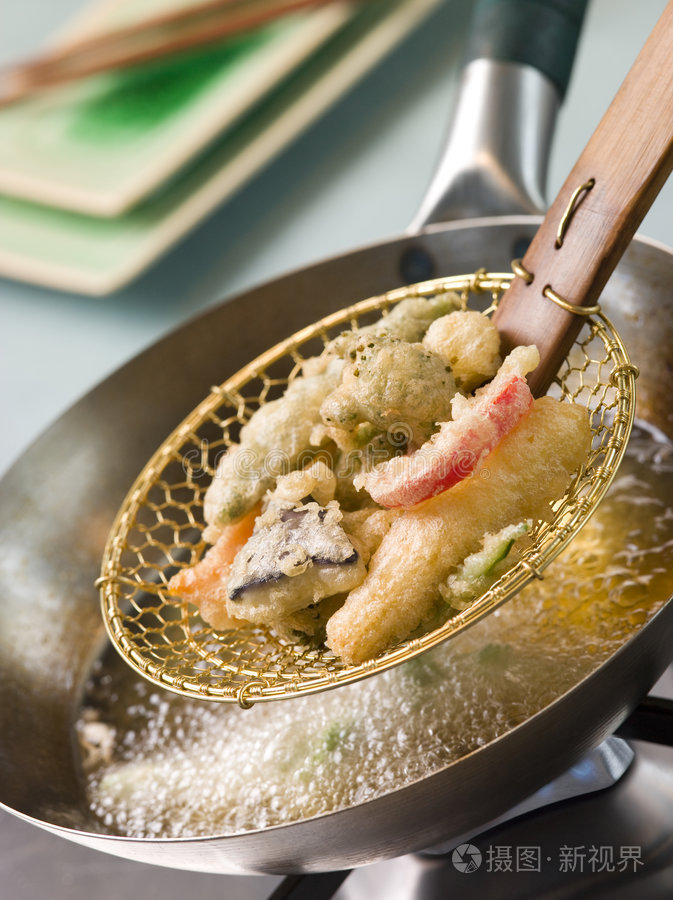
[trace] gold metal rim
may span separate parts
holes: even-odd
[[[634,419],[636,370],[618,333],[603,314],[589,317],[573,349],[583,357],[579,368],[568,359],[556,385],[564,400],[577,403],[587,394],[595,405],[597,447],[564,498],[555,507],[553,520],[538,529],[533,548],[485,594],[437,629],[408,641],[361,665],[345,666],[328,651],[282,641],[262,629],[251,627],[237,632],[213,632],[190,605],[166,595],[167,571],[174,572],[183,551],[199,554],[205,544],[200,538],[200,491],[187,475],[183,484],[169,485],[167,473],[184,463],[185,446],[196,444],[201,428],[213,422],[224,403],[239,423],[245,420],[247,406],[245,388],[283,359],[297,363],[304,345],[373,312],[385,310],[404,299],[457,291],[467,306],[471,294],[491,296],[487,313],[492,311],[513,277],[511,273],[489,273],[481,270],[475,274],[434,279],[368,299],[326,317],[271,348],[210,393],[173,432],[149,460],[131,488],[118,513],[106,546],[98,584],[105,626],[114,646],[135,670],[158,686],[185,695],[249,707],[252,703],[309,694],[359,680],[410,659],[456,635],[505,602],[541,573],[578,533],[608,489],[622,457]],[[255,654],[273,648],[264,669],[255,663]],[[156,503],[152,494],[158,490],[170,498],[174,508]],[[586,348],[599,344],[604,357],[595,360]],[[592,365],[601,374],[591,381],[588,373]],[[173,539],[152,537],[172,529]],[[191,490],[194,500],[175,499]],[[180,514],[179,524],[169,517]]]

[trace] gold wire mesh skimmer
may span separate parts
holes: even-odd
[[[451,637],[507,601],[540,573],[579,531],[603,497],[621,460],[634,418],[636,371],[618,334],[600,310],[589,315],[552,388],[564,402],[580,403],[589,408],[594,442],[585,466],[553,509],[551,522],[534,525],[531,544],[515,563],[487,592],[436,629],[404,642],[362,665],[346,665],[326,648],[280,638],[257,625],[219,633],[204,623],[194,606],[167,593],[167,581],[179,568],[196,563],[204,553],[202,502],[220,454],[233,443],[239,429],[261,405],[279,393],[299,371],[302,360],[316,355],[337,333],[377,317],[407,297],[427,297],[450,291],[459,292],[465,308],[489,304],[484,313],[490,315],[513,276],[482,271],[472,275],[436,279],[371,298],[320,320],[270,349],[211,392],[162,444],[139,475],[119,511],[106,546],[99,585],[105,625],[116,648],[132,667],[152,682],[177,693],[218,701],[234,701],[245,707],[257,702],[307,694],[350,683],[405,661]]]

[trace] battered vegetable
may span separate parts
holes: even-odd
[[[327,645],[347,663],[358,663],[373,657],[392,644],[407,637],[432,613],[437,597],[438,586],[465,557],[476,550],[484,532],[498,530],[523,518],[544,518],[549,512],[549,502],[563,493],[571,474],[581,463],[589,449],[591,434],[586,410],[547,397],[536,401],[532,410],[489,456],[482,469],[488,476],[476,474],[453,488],[400,515],[394,522],[371,561],[366,579],[359,587],[350,593],[344,605],[329,621],[327,627]]]
[[[384,336],[411,343],[421,341],[432,322],[461,308],[460,296],[452,291],[427,298],[408,298],[395,305],[388,314],[369,325],[345,332],[328,346],[328,352],[335,352],[345,355],[355,341],[369,335]]]
[[[204,502],[204,516],[208,526],[204,536],[213,544],[223,527],[241,518],[273,487],[278,476],[297,468],[302,456],[308,457],[312,448],[311,434],[315,426],[321,424],[320,409],[325,398],[338,384],[344,364],[343,358],[349,351],[353,341],[358,342],[364,335],[416,342],[421,340],[431,322],[460,307],[460,298],[452,292],[428,298],[410,298],[396,305],[389,314],[371,325],[344,334],[330,343],[321,356],[306,361],[301,375],[292,380],[283,396],[260,407],[241,430],[238,444],[233,445],[221,460]]]
[[[419,447],[432,433],[436,423],[448,419],[451,414],[451,400],[456,391],[454,378],[443,362],[419,343],[409,343],[385,337],[370,336],[356,342],[349,354],[351,361],[344,369],[340,385],[325,398],[319,412],[325,425],[334,427],[329,433],[339,443],[336,429],[353,432],[364,423],[368,423],[377,433],[390,429],[401,434],[406,443]]]
[[[240,440],[223,458],[205,499],[206,539],[217,541],[200,564],[173,577],[169,590],[197,604],[205,620],[218,629],[238,627],[241,622],[267,626],[292,639],[298,632],[324,642],[347,663],[362,663],[407,637],[437,614],[466,604],[493,581],[490,573],[522,532],[521,520],[545,518],[586,454],[592,438],[586,409],[547,398],[534,402],[524,376],[540,362],[536,347],[518,347],[500,364],[499,336],[493,324],[480,314],[457,309],[460,298],[450,294],[434,298],[405,300],[377,323],[337,336],[320,356],[306,361],[282,397],[262,406],[241,430]]]
[[[195,604],[204,620],[218,630],[225,630],[241,625],[241,620],[230,615],[226,605],[227,597],[226,580],[236,555],[252,535],[256,519],[261,511],[261,505],[257,504],[251,511],[238,522],[223,528],[215,544],[195,566],[183,569],[171,578],[168,587],[171,593]]]
[[[490,378],[494,376],[500,365],[500,341],[498,332],[492,321],[475,310],[458,310],[431,323],[423,340],[424,346],[443,360],[451,368],[458,387],[465,392],[470,392]]]
[[[485,591],[494,583],[505,568],[505,562],[517,540],[529,532],[532,523],[528,521],[506,527],[495,533],[485,535],[480,550],[468,556],[444,584],[440,584],[439,591],[444,601],[452,607],[459,610],[467,607],[478,596]]]
[[[299,376],[292,381],[283,396],[260,407],[241,430],[239,443],[230,447],[220,462],[204,500],[204,517],[211,528],[206,536],[210,541],[223,526],[235,521],[247,513],[275,483],[277,477],[296,467],[299,458],[310,449],[310,437],[313,427],[320,422],[320,408],[323,401],[336,385],[343,366],[342,360],[334,359],[323,372],[305,377]]]
[[[534,400],[523,376],[538,365],[539,355],[535,347],[517,347],[509,356],[494,379],[469,401],[459,396],[453,408],[453,421],[443,422],[439,431],[416,452],[407,457],[395,458],[379,465],[369,474],[357,476],[354,481],[356,487],[364,487],[374,500],[386,507],[410,507],[444,491],[471,474],[480,462],[529,411]]]
[[[362,581],[366,573],[364,565],[340,524],[341,514],[336,503],[332,502],[324,509],[314,502],[296,507],[291,501],[275,501],[258,520],[253,534],[234,560],[227,585],[227,610],[234,616],[240,615],[249,621],[263,623],[276,620],[329,596],[350,590]]]

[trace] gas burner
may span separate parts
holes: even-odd
[[[403,857],[354,871],[336,894],[333,900],[369,900],[380,897],[390,900],[441,900],[452,895],[465,900],[537,898],[609,897],[613,900],[666,900],[673,896],[673,699],[648,696],[618,731],[622,737],[612,737],[587,755],[568,772],[477,832],[460,836],[423,854]],[[669,670],[656,687],[670,695],[673,684],[673,668]]]
[[[353,872],[333,900],[369,900],[377,896],[392,900],[439,900],[452,896],[467,900],[576,897],[608,897],[623,900],[668,900],[673,894],[673,750],[635,741],[633,760],[620,779],[611,786],[517,816],[514,810],[505,822],[495,823],[477,836],[461,837],[445,846],[443,856],[428,854],[404,857]],[[583,764],[574,768],[581,779]],[[555,790],[552,785],[537,794]],[[592,760],[587,760],[587,771],[592,768]]]
[[[648,696],[617,733],[586,754],[573,768],[496,819],[427,851],[376,864],[348,873],[302,876],[285,879],[268,900],[373,900],[441,900],[452,895],[468,900],[564,897],[602,896],[624,900],[668,900],[673,894],[673,700]]]

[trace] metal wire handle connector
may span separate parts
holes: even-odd
[[[548,284],[543,288],[542,293],[546,298],[553,302],[566,311],[580,316],[587,317],[593,316],[601,314],[601,308],[599,304],[588,306],[581,306],[571,303],[563,297]],[[516,259],[511,262],[511,267],[514,274],[520,277],[529,285],[533,283],[535,276],[523,264],[521,259]]]
[[[595,185],[595,179],[591,178],[578,187],[572,194],[567,207],[560,221],[555,242],[555,246],[558,250],[562,247],[565,236],[572,217],[580,204],[583,198]]]

